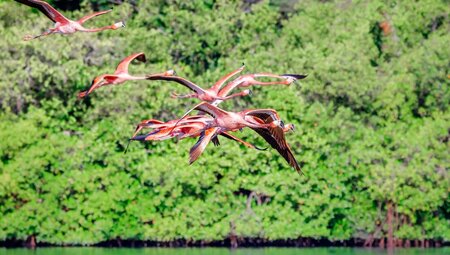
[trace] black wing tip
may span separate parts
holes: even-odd
[[[145,141],[145,138],[148,136],[146,135],[140,135],[133,137],[128,140],[132,141]]]
[[[291,77],[297,79],[295,80],[305,79],[308,75],[309,74],[302,75],[304,74],[282,74],[281,76],[287,77]]]

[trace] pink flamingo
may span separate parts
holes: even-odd
[[[240,96],[246,96],[252,93],[249,89],[228,96],[229,92],[236,87],[247,87],[253,85],[259,85],[264,86],[278,84],[288,85],[297,80],[298,79],[302,79],[306,77],[305,75],[294,75],[292,74],[278,75],[267,73],[263,73],[244,75],[239,77],[234,81],[228,84],[221,90],[222,86],[233,76],[243,71],[245,67],[243,64],[243,66],[224,76],[209,89],[204,89],[192,82],[184,78],[177,76],[160,76],[152,75],[148,80],[163,80],[176,82],[192,90],[195,93],[184,95],[179,95],[175,93],[171,93],[173,98],[197,98],[203,101],[217,104],[225,100]],[[262,82],[256,80],[257,77],[268,77],[282,79],[282,81]]]
[[[130,80],[145,80],[149,78],[147,77],[151,77],[154,75],[146,76],[133,76],[129,74],[128,69],[129,64],[135,59],[142,62],[146,62],[145,53],[137,53],[129,56],[125,58],[121,61],[113,74],[107,74],[101,75],[97,77],[92,81],[91,85],[88,90],[79,93],[78,98],[82,98],[87,96],[93,91],[103,86],[110,85],[115,85],[123,83]],[[170,70],[163,73],[153,74],[159,77],[170,76],[174,74],[174,71]]]
[[[218,93],[218,97],[226,97],[233,89],[238,88],[247,87],[255,85],[263,86],[278,85],[289,85],[298,80],[303,79],[307,77],[307,75],[292,74],[288,74],[278,75],[270,73],[258,73],[254,74],[250,74],[242,75],[237,78],[229,83],[221,89]],[[259,77],[265,77],[281,79],[281,81],[262,82],[255,79]],[[219,99],[211,103],[216,106],[224,101]]]
[[[110,29],[115,30],[125,26],[123,22],[119,22],[112,25],[99,28],[95,28],[91,29],[83,27],[83,23],[92,18],[101,15],[106,14],[112,10],[100,11],[83,17],[77,21],[74,21],[67,18],[59,12],[48,3],[44,1],[36,0],[15,0],[15,1],[37,9],[43,13],[51,20],[55,23],[55,27],[49,29],[43,33],[36,36],[32,36],[28,35],[24,37],[24,40],[30,40],[56,33],[63,34],[70,34],[74,33],[78,31],[83,32],[96,32]]]
[[[276,111],[271,109],[267,109],[245,110],[237,113],[225,111],[211,104],[204,102],[202,102],[186,113],[180,120],[189,114],[192,110],[196,110],[204,112],[210,115],[215,119],[207,124],[198,141],[190,150],[190,164],[197,160],[204,150],[209,142],[220,133],[239,130],[245,127],[249,127],[255,131],[261,136],[286,159],[287,162],[301,174],[301,169],[294,156],[289,146],[286,141],[284,134],[287,130],[285,125],[280,119]],[[289,125],[288,129],[294,129],[294,125]]]
[[[176,137],[179,139],[182,139],[188,137],[198,137],[204,130],[213,119],[204,115],[199,115],[197,116],[189,116],[187,119],[179,121],[179,124],[175,127],[177,120],[170,121],[165,123],[154,119],[150,120],[145,120],[139,124],[134,135],[130,140],[148,141],[153,140],[164,140]],[[243,144],[244,145],[249,148],[253,148],[259,150],[265,150],[264,148],[262,149],[250,143],[244,141],[232,135],[227,132],[221,132],[216,135],[220,135]],[[154,128],[156,129],[148,134],[137,136],[137,134],[144,126]],[[217,136],[211,139],[213,143],[217,146],[220,144]]]
[[[217,100],[226,100],[234,97],[247,95],[251,93],[250,90],[248,90],[226,97],[218,97],[218,92],[222,85],[229,79],[236,74],[241,72],[244,68],[244,66],[240,67],[242,68],[237,69],[223,77],[218,81],[209,89],[204,89],[192,82],[184,78],[177,76],[161,76],[153,75],[148,77],[149,80],[160,80],[171,81],[176,82],[186,87],[195,92],[195,93],[189,95],[183,96],[179,96],[174,93],[173,92],[172,97],[177,98],[187,98],[194,97],[199,99],[203,101],[210,102]]]

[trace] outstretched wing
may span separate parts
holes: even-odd
[[[247,75],[242,75],[238,77],[237,78],[230,82],[221,89],[220,90],[218,93],[218,96],[223,97],[227,96],[231,91],[237,87],[246,79]]]
[[[133,61],[135,59],[142,62],[146,62],[146,58],[144,53],[142,52],[140,53],[136,53],[129,56],[123,59],[119,64],[116,69],[115,74],[122,73],[128,73],[128,67],[132,60]]]
[[[219,92],[220,89],[225,82],[235,75],[243,71],[245,67],[245,65],[243,65],[243,66],[231,72],[223,77],[214,84],[211,89],[217,92]]]
[[[267,128],[251,128],[266,140],[272,147],[278,151],[280,155],[282,155],[289,164],[301,174],[301,169],[290,148],[286,141],[283,129],[280,127],[276,127],[274,128],[271,127]],[[260,112],[256,111],[250,115],[254,116],[262,120],[266,125],[274,121],[280,119],[274,118],[273,113],[269,112],[260,111]]]
[[[59,12],[49,4],[47,2],[38,0],[15,0],[15,1],[26,5],[31,7],[36,8],[46,15],[49,19],[51,19],[54,23],[58,22],[62,24],[70,23],[69,22],[70,20],[68,19]]]
[[[223,110],[206,102],[201,102],[186,112],[177,122],[178,123],[182,120],[190,113],[195,110],[197,110],[208,114],[215,118],[219,116],[218,115],[222,114],[226,114],[227,113]]]
[[[205,92],[205,90],[199,86],[192,82],[184,78],[177,76],[157,75],[150,75],[146,77],[149,80],[159,80],[172,81],[180,84],[184,86],[198,94],[206,93]]]
[[[209,142],[216,136],[217,136],[217,132],[219,128],[215,127],[216,128],[212,128],[208,129],[201,133],[200,137],[196,144],[191,148],[190,153],[190,158],[189,163],[191,164],[196,161],[205,149]]]
[[[101,11],[90,14],[85,16],[78,20],[79,23],[82,24],[88,20],[97,16],[99,16],[110,12],[113,10],[104,10],[106,11]]]
[[[186,118],[187,115],[191,112],[195,110],[196,110],[209,114],[213,117],[215,118],[222,113],[226,113],[225,111],[221,109],[206,102],[201,102],[186,112],[174,125],[172,130],[177,126],[179,122]]]

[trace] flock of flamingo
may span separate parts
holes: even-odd
[[[222,102],[237,97],[251,95],[251,90],[246,89],[234,94],[229,95],[235,88],[244,88],[256,85],[262,86],[275,85],[288,85],[300,79],[304,79],[307,75],[289,74],[278,75],[269,73],[258,73],[241,75],[232,80],[233,77],[241,73],[245,69],[244,65],[220,78],[211,88],[205,89],[186,79],[178,76],[172,69],[165,72],[141,76],[130,75],[128,71],[129,64],[134,60],[143,62],[147,61],[144,53],[136,53],[125,58],[121,61],[113,74],[104,74],[95,78],[88,89],[78,94],[78,98],[85,98],[95,90],[103,86],[120,84],[130,80],[147,80],[168,81],[180,84],[191,90],[191,94],[184,95],[172,94],[171,98],[196,98],[202,101],[184,114],[181,118],[165,122],[154,119],[143,120],[137,127],[130,141],[158,141],[173,138],[183,139],[189,137],[200,137],[190,151],[190,164],[197,160],[211,141],[214,145],[219,146],[219,135],[240,143],[249,148],[260,150],[264,150],[235,136],[230,133],[247,127],[252,129],[262,137],[275,149],[282,155],[289,165],[301,173],[301,169],[286,140],[285,133],[295,129],[293,124],[285,124],[274,109],[256,109],[237,112],[225,111],[217,106]],[[38,0],[14,0],[20,3],[36,8],[44,14],[55,23],[54,27],[37,36],[25,36],[23,40],[31,40],[57,33],[62,34],[69,34],[77,32],[96,32],[110,29],[114,30],[125,26],[123,22],[119,22],[112,25],[99,28],[90,29],[83,27],[84,22],[94,17],[105,14],[112,10],[96,12],[86,16],[76,21],[71,20],[65,17],[47,2]],[[276,81],[264,82],[256,79],[262,77],[274,79]],[[198,111],[197,115],[188,115],[194,110]],[[145,129],[151,129],[148,133],[140,134]]]

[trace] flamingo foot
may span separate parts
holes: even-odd
[[[32,40],[36,38],[36,36],[29,35],[25,35],[23,38],[24,41],[28,41]]]

